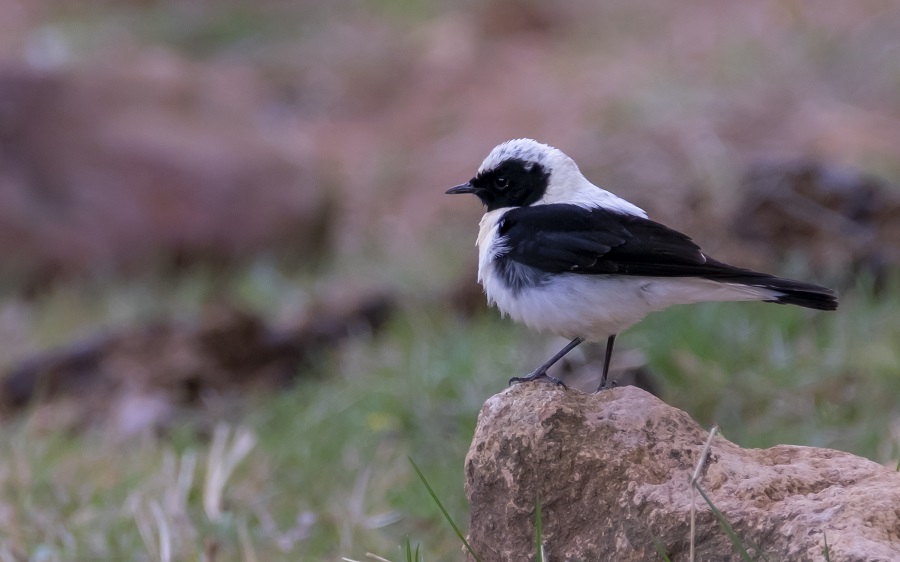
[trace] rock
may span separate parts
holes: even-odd
[[[660,560],[657,543],[673,562],[689,560],[691,494],[689,482],[709,434],[683,412],[634,387],[622,387],[590,395],[537,383],[516,385],[487,400],[481,411],[475,435],[465,463],[466,491],[471,507],[469,543],[484,561],[535,561],[535,501],[541,500],[544,548],[548,560],[627,561]],[[715,437],[700,479],[701,487],[732,525],[752,556],[754,543],[771,560],[822,560],[826,538],[831,561],[900,560],[900,474],[861,457],[834,450],[783,445],[765,449],[743,449],[721,437]],[[696,496],[696,560],[741,560],[703,498]]]

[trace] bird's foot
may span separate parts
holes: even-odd
[[[545,370],[540,370],[540,369],[525,377],[514,377],[510,379],[508,383],[510,386],[515,383],[522,383],[535,381],[541,379],[546,379],[550,382],[567,390],[567,387],[563,381],[547,374]]]
[[[598,393],[605,390],[609,390],[618,387],[618,383],[613,380],[605,381],[599,385],[595,393]]]

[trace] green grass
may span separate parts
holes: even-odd
[[[216,438],[187,426],[170,435],[118,442],[101,429],[77,434],[46,428],[36,411],[0,428],[0,456],[6,460],[0,474],[0,560],[41,555],[65,559],[94,557],[152,559],[162,552],[160,536],[174,559],[195,557],[213,547],[219,560],[239,560],[251,551],[258,559],[348,557],[361,560],[365,552],[392,553],[409,538],[422,546],[429,559],[454,558],[461,547],[405,459],[414,456],[453,520],[467,522],[462,466],[479,409],[485,398],[505,387],[508,376],[528,369],[541,352],[530,349],[545,340],[497,318],[491,311],[466,323],[439,304],[423,304],[403,310],[380,336],[357,340],[327,356],[293,388],[275,395],[248,397],[228,419],[246,435],[243,455],[236,455],[221,487],[208,486],[210,467],[227,465],[228,451],[236,449],[234,433]],[[895,342],[900,340],[900,307],[895,296],[876,298],[861,290],[845,293],[841,310],[830,315],[771,305],[727,304],[676,309],[656,315],[623,336],[622,346],[639,346],[649,357],[651,370],[662,378],[665,397],[705,423],[716,419],[726,436],[744,446],[770,446],[781,442],[835,447],[887,462],[899,453],[888,429],[898,417]],[[48,316],[38,326],[53,325],[53,316],[79,309],[64,299],[41,310]],[[99,300],[82,309],[89,324],[95,324],[105,308]],[[183,287],[173,291],[175,300],[203,292]],[[111,296],[119,304],[129,290]]]
[[[221,487],[220,516],[209,517],[208,472],[229,457],[199,428],[185,427],[160,439],[150,436],[127,443],[116,442],[102,429],[81,434],[45,428],[37,412],[0,427],[0,455],[9,461],[0,474],[0,533],[3,537],[0,556],[28,557],[40,553],[61,558],[154,558],[160,555],[160,533],[175,559],[194,557],[215,543],[219,560],[238,560],[248,548],[261,560],[288,556],[309,559],[374,552],[393,552],[407,534],[427,546],[428,556],[440,559],[457,555],[459,545],[444,538],[445,527],[405,459],[411,455],[419,459],[456,521],[468,521],[462,492],[462,463],[483,399],[505,386],[506,375],[516,364],[515,332],[506,329],[491,315],[468,325],[439,308],[406,311],[377,338],[360,340],[328,356],[295,387],[277,395],[250,396],[228,420],[245,428],[254,447],[234,462],[233,471]],[[79,319],[90,329],[106,325],[105,312],[113,306],[92,297],[76,302],[66,289],[48,297],[40,311],[45,318],[30,327],[36,336],[47,331],[46,341],[64,341],[66,330],[52,326],[56,315]],[[150,316],[141,304],[148,293],[159,297],[165,308],[182,299],[205,301],[205,292],[179,286],[171,289],[147,286],[110,292],[110,300],[121,304],[128,294],[138,295],[126,316],[136,319]],[[175,511],[163,499],[174,495],[185,499]],[[179,492],[172,487],[184,471]],[[228,290],[239,292],[243,280]]]
[[[119,442],[103,429],[79,433],[52,429],[36,410],[0,426],[0,535],[0,560],[41,555],[64,559],[93,557],[150,559],[161,555],[160,535],[174,559],[195,557],[213,547],[219,560],[238,560],[251,551],[259,560],[283,557],[361,559],[366,552],[394,554],[409,536],[432,560],[458,556],[460,546],[405,459],[414,457],[451,517],[462,524],[467,521],[462,468],[479,409],[488,396],[505,388],[508,376],[528,370],[541,356],[546,339],[498,318],[492,310],[465,322],[438,302],[426,299],[409,305],[378,336],[354,340],[339,350],[324,355],[315,372],[306,373],[295,387],[274,395],[248,396],[225,421],[245,434],[245,447],[220,486],[209,486],[210,468],[227,466],[228,452],[236,447],[234,434],[216,439],[200,427],[186,426],[169,435]],[[766,304],[728,304],[676,308],[653,316],[622,336],[620,345],[641,348],[663,385],[664,398],[706,424],[716,421],[729,439],[750,447],[789,443],[840,448],[884,462],[900,454],[889,430],[900,416],[900,408],[891,398],[899,393],[896,341],[900,341],[900,294],[895,284],[879,298],[862,287],[844,293],[838,313],[820,313]],[[29,334],[37,341],[64,341],[82,326],[92,329],[163,313],[197,310],[217,292],[261,309],[278,297],[298,308],[311,298],[309,282],[256,266],[213,289],[205,272],[176,283],[124,285],[107,292],[60,289],[33,305]]]

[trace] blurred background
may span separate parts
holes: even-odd
[[[647,209],[651,217],[686,232],[718,259],[839,288],[842,307],[833,314],[754,303],[679,307],[653,316],[620,337],[612,376],[644,387],[746,448],[784,443],[838,448],[896,467],[900,451],[900,10],[892,1],[643,2],[406,0],[338,1],[136,0],[118,1],[0,0],[0,517],[0,560],[316,560],[363,559],[368,551],[396,561],[407,538],[431,559],[460,558],[459,544],[408,463],[414,459],[458,523],[466,527],[463,460],[483,401],[556,351],[561,342],[514,325],[487,307],[476,280],[475,234],[482,210],[476,199],[443,197],[444,189],[468,180],[493,146],[510,138],[529,136],[558,147],[574,158],[588,178]],[[578,387],[596,378],[602,346],[573,353],[557,374]]]

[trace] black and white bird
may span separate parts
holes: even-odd
[[[536,330],[549,332],[572,339],[562,350],[528,376],[511,378],[510,383],[546,378],[561,384],[546,370],[583,341],[607,342],[603,372],[598,390],[605,388],[615,336],[649,314],[674,305],[714,301],[759,301],[795,305],[822,310],[835,310],[838,302],[832,289],[724,264],[705,254],[688,236],[647,218],[646,211],[588,181],[573,160],[558,149],[528,138],[506,141],[493,149],[470,181],[447,190],[446,194],[474,193],[486,207],[477,240],[479,255],[478,278],[491,304],[495,304],[503,314]]]

